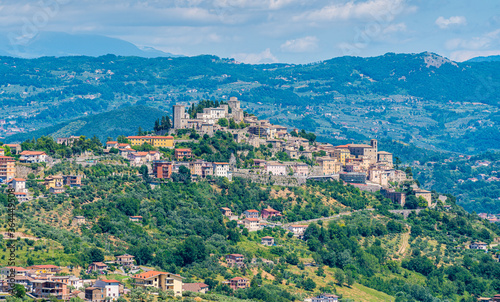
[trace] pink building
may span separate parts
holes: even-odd
[[[268,219],[270,217],[281,216],[281,213],[278,211],[271,208],[269,208],[261,211],[262,220],[263,219]]]
[[[266,170],[268,174],[277,175],[285,175],[287,174],[286,165],[280,163],[274,162],[267,162],[266,165]]]

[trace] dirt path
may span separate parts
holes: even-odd
[[[408,232],[403,234],[402,237],[402,242],[401,246],[398,251],[397,253],[400,255],[404,256],[408,248],[409,244],[409,240],[411,232],[411,230]]]

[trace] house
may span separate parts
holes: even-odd
[[[73,223],[75,225],[81,225],[86,223],[86,220],[84,216],[76,216],[74,217],[73,218],[72,224]]]
[[[308,226],[309,225],[292,225],[288,228],[294,235],[299,236],[305,235],[304,234],[305,232]]]
[[[107,142],[106,143],[106,149],[117,148],[118,148],[118,142],[116,141],[109,141]]]
[[[232,215],[232,210],[226,207],[223,207],[220,209],[223,215],[227,217],[231,217],[233,214]]]
[[[295,164],[293,167],[294,175],[299,176],[308,176],[309,174],[309,168],[307,164],[303,163],[295,163]]]
[[[183,283],[182,288],[184,293],[186,291],[201,293],[206,293],[209,291],[209,287],[207,284],[203,283]]]
[[[90,264],[89,269],[90,271],[103,272],[109,269],[109,267],[105,264],[101,262],[92,262],[94,263]]]
[[[116,301],[119,298],[120,294],[119,292],[120,282],[116,280],[112,279],[112,280],[103,279],[101,280],[96,280],[94,287],[104,289],[104,296],[106,300]]]
[[[172,173],[173,164],[172,162],[160,161],[153,161],[153,165],[152,165],[154,177],[157,178],[162,179],[166,179],[170,178]]]
[[[55,188],[59,188],[63,187],[64,183],[64,179],[63,176],[59,175],[52,175],[54,176],[49,176],[45,178],[45,185],[46,189]]]
[[[106,288],[100,288],[92,286],[91,287],[87,287],[85,290],[85,299],[86,301],[95,302],[103,302],[106,300],[105,293]]]
[[[156,161],[160,160],[160,155],[158,151],[151,151],[147,152],[129,152],[128,154],[128,158],[132,164],[138,165],[143,164],[154,161]]]
[[[63,176],[63,181],[64,185],[66,185],[72,188],[74,187],[78,187],[77,188],[81,187],[81,176],[73,175],[65,175],[67,176]]]
[[[244,224],[246,228],[250,231],[254,231],[258,230],[260,226],[259,219],[257,218],[245,218],[243,221]]]
[[[311,301],[312,302],[337,302],[339,297],[333,294],[331,294],[323,293],[316,297],[313,297]]]
[[[287,173],[286,165],[276,162],[267,162],[266,165],[266,171],[268,174],[275,175],[286,175]]]
[[[428,208],[429,206],[430,208],[432,201],[432,193],[429,191],[421,189],[416,189],[418,190],[414,190],[415,196],[416,197],[418,198],[421,197],[427,201]]]
[[[16,198],[18,202],[22,203],[23,202],[29,201],[30,199],[29,195],[27,193],[21,192],[16,192],[14,193],[13,193]]]
[[[258,159],[253,159],[253,165],[254,167],[265,168],[266,166],[266,162],[267,164],[266,160]]]
[[[48,157],[46,153],[42,151],[24,151],[20,153],[20,162],[25,163],[39,163],[46,162]]]
[[[2,148],[0,148],[0,156],[5,156],[5,150]]]
[[[470,245],[470,249],[476,249],[487,250],[488,246],[488,244],[484,242],[472,242]]]
[[[281,216],[281,212],[278,211],[271,208],[268,208],[261,211],[261,215],[262,219],[267,219],[271,217]]]
[[[59,300],[69,300],[69,290],[66,284],[62,282],[49,280],[38,280],[34,279],[33,282],[33,290],[32,294],[39,299],[48,299],[54,297]]]
[[[131,145],[127,143],[118,143],[116,147],[114,147],[120,149],[118,150],[125,149],[131,149]]]
[[[235,277],[229,280],[229,284],[230,288],[234,290],[248,288],[250,284],[249,279],[241,277]]]
[[[27,276],[18,275],[14,277],[14,282],[17,284],[23,285],[26,289],[29,292],[33,291],[33,282],[35,279],[28,276]]]
[[[69,137],[63,137],[57,138],[57,144],[65,145],[68,146],[72,145],[75,141],[79,140],[81,138],[78,136],[71,136]]]
[[[189,159],[193,157],[192,154],[192,150],[189,148],[178,148],[180,149],[175,149],[175,151],[174,155],[177,160],[183,160],[184,158]]]
[[[129,220],[133,222],[142,222],[143,218],[142,216],[129,216]]]
[[[25,276],[28,271],[28,270],[21,267],[9,266],[8,266],[0,269],[0,279],[7,279],[7,277],[11,275],[18,276]]]
[[[138,146],[142,145],[146,143],[155,147],[173,148],[174,146],[174,137],[170,136],[131,136],[127,137],[128,140],[132,146]]]
[[[264,236],[266,237],[262,237],[261,242],[262,245],[271,246],[275,245],[274,244],[274,238],[270,236]]]
[[[245,210],[243,213],[246,218],[259,218],[259,211],[258,211],[254,209],[249,209],[251,210]]]
[[[22,149],[20,144],[5,144],[2,146],[6,146],[10,148],[11,154],[16,154],[20,153]]]
[[[36,274],[55,274],[61,271],[61,270],[58,266],[54,265],[34,265],[32,266],[26,267],[27,270],[31,270],[35,271]]]
[[[322,175],[330,175],[335,174],[340,172],[341,167],[342,163],[338,162],[336,158],[326,157],[321,157],[316,159],[316,161],[320,166]]]
[[[182,277],[178,275],[166,272],[152,271],[148,271],[133,276],[134,281],[133,284],[140,287],[152,287],[160,289],[164,291],[173,290],[175,295],[179,297],[182,296]]]
[[[9,187],[13,188],[15,192],[23,193],[27,193],[28,190],[26,188],[26,180],[22,178],[13,178],[9,181]]]
[[[214,176],[223,177],[228,177],[229,167],[229,163],[223,162],[214,162],[213,165],[213,174]]]
[[[5,156],[0,156],[0,179],[4,181],[7,181],[15,177],[15,171],[16,173],[15,164],[15,160],[13,157]]]
[[[134,256],[127,254],[119,256],[115,257],[117,258],[116,263],[119,265],[126,267],[133,267],[134,265]]]
[[[236,266],[240,267],[245,265],[244,262],[245,257],[241,254],[228,254],[226,257],[226,262],[230,267],[235,266]]]

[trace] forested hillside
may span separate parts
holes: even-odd
[[[230,59],[222,59],[212,56],[149,59],[134,57],[119,57],[111,55],[99,57],[48,57],[30,60],[2,57],[0,68],[0,104],[4,109],[0,117],[8,122],[4,127],[4,136],[19,128],[30,131],[89,115],[105,112],[133,104],[147,106],[170,112],[172,104],[207,99],[226,99],[231,96],[239,96],[247,110],[277,123],[313,131],[330,139],[349,141],[364,136],[390,140],[398,140],[426,148],[469,153],[473,153],[500,148],[500,142],[497,134],[499,126],[499,62],[475,62],[455,63],[431,53],[415,54],[392,54],[371,58],[343,57],[307,65],[279,64],[252,65],[240,64]]]
[[[479,240],[490,243],[500,235],[500,228],[466,212],[454,204],[454,199],[449,195],[450,212],[445,210],[440,202],[435,209],[428,209],[407,218],[387,211],[398,207],[378,194],[366,193],[340,182],[310,182],[301,187],[262,186],[237,178],[230,182],[221,178],[211,182],[192,182],[187,178],[178,182],[168,182],[152,187],[143,168],[128,167],[119,157],[110,157],[95,165],[86,167],[65,161],[46,171],[44,175],[69,174],[85,174],[82,189],[68,189],[67,194],[49,195],[29,205],[25,203],[18,208],[19,230],[42,240],[23,240],[18,244],[19,265],[54,263],[58,265],[77,265],[85,267],[92,262],[125,253],[133,254],[138,264],[180,274],[189,282],[204,282],[211,286],[213,294],[202,297],[211,300],[231,296],[243,299],[260,299],[266,301],[297,301],[321,292],[337,293],[345,299],[359,300],[360,295],[367,301],[434,301],[455,300],[474,301],[476,296],[496,294],[500,289],[500,264],[493,259],[494,254],[467,249],[469,242]],[[303,241],[279,227],[249,232],[223,216],[218,208],[229,207],[237,214],[249,209],[264,209],[270,206],[285,214],[273,223],[284,223],[331,216],[340,212],[352,214],[309,225]],[[252,280],[252,286],[248,289],[234,291],[220,282],[236,276],[243,276]],[[246,269],[227,268],[222,258],[229,253],[239,253],[245,256]],[[27,185],[38,194],[46,194],[46,188],[32,174]],[[275,237],[277,247],[264,247],[259,242],[265,235]],[[80,227],[71,224],[71,216],[83,215],[89,223]],[[3,216],[7,214],[6,201],[2,195],[0,210]],[[143,222],[131,222],[128,216],[143,215]],[[128,286],[131,280],[126,278],[121,280]]]

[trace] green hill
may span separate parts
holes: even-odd
[[[166,115],[166,113],[157,109],[144,106],[132,106],[111,111],[69,121],[28,133],[19,134],[7,137],[6,142],[21,142],[26,140],[43,136],[50,136],[54,138],[61,137],[66,137],[72,135],[82,135],[89,137],[97,136],[101,141],[105,141],[107,137],[115,138],[120,135],[135,135],[139,127],[143,127],[143,129],[152,129],[154,125],[154,121]]]

